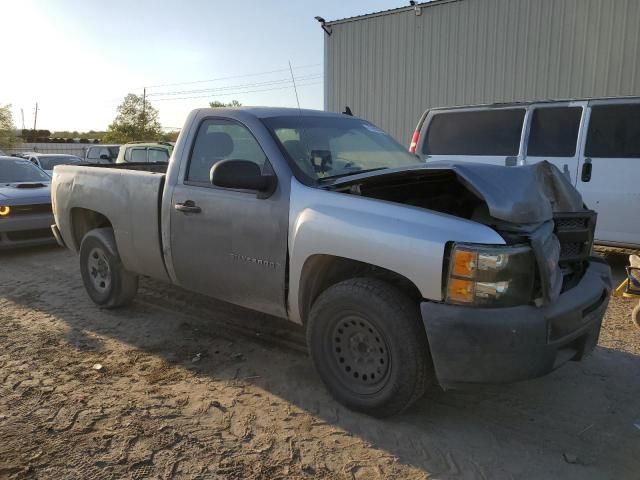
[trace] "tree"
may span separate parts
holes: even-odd
[[[12,115],[11,109],[11,105],[7,105],[3,106],[0,106],[0,147],[9,148],[13,146],[16,142],[15,128]]]
[[[162,141],[171,142],[176,142],[180,132],[180,130],[172,130],[174,131],[165,132],[162,134],[161,139]]]
[[[154,140],[161,136],[162,132],[160,123],[158,119],[159,113],[148,101],[144,101],[142,96],[132,94],[128,94],[117,108],[118,113],[114,121],[110,124],[106,133],[101,140],[106,143],[126,143],[131,141],[144,140]]]
[[[216,100],[209,103],[210,107],[213,108],[237,107],[239,107],[243,105],[238,101],[234,99],[235,100],[231,100],[231,102],[227,103],[221,102]]]

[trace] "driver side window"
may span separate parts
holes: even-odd
[[[251,133],[242,125],[233,121],[217,119],[204,120],[199,128],[190,158],[188,169],[185,180],[190,182],[210,184],[209,175],[211,167],[219,161],[228,159],[247,160],[255,163],[262,168],[266,161],[266,157],[258,143]]]

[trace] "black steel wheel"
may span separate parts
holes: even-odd
[[[390,351],[384,335],[368,320],[355,312],[346,312],[345,316],[335,323],[331,337],[332,341],[325,342],[331,351],[326,353],[328,358],[332,354],[332,367],[345,384],[350,385],[353,390],[363,394],[371,394],[381,389],[388,378],[390,371]]]
[[[395,287],[381,280],[369,278],[357,278],[338,283],[321,294],[312,307],[307,324],[307,341],[314,364],[322,379],[336,399],[351,409],[381,417],[400,413],[422,396],[427,386],[434,377],[425,333],[420,321],[417,305]]]

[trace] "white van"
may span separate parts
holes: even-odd
[[[551,101],[430,109],[422,115],[412,139],[410,150],[426,161],[440,160],[478,162],[515,166],[547,160],[562,170],[581,193],[586,204],[598,212],[596,242],[605,245],[640,248],[640,97],[625,97],[562,101]]]

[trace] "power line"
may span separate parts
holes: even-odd
[[[290,70],[287,68],[274,70],[258,72],[246,74],[237,75],[233,76],[221,77],[211,79],[203,80],[192,81],[171,83],[160,84],[156,85],[146,86],[146,88],[153,88],[173,86],[186,85],[190,85],[194,84],[211,82],[216,81],[233,79],[264,75],[274,73],[288,72]],[[297,66],[296,69],[310,68],[320,66],[320,62],[315,64],[312,64]]]
[[[147,97],[154,96],[161,96],[180,95],[211,92],[221,91],[249,87],[257,87],[289,83],[293,82],[289,77],[280,79],[254,83],[229,85],[218,87],[203,89],[191,90],[171,91],[151,93],[147,94]],[[295,77],[295,80],[301,80],[303,81],[321,78],[322,74],[312,74],[303,76]]]
[[[203,98],[212,98],[220,96],[232,96],[245,94],[249,93],[253,93],[270,91],[287,89],[292,88],[292,85],[286,85],[286,86],[263,89],[245,91],[233,92],[229,92],[217,94],[213,93],[213,94],[194,96],[184,97],[179,97],[154,99],[154,102],[161,101],[181,100]],[[303,87],[307,86],[318,85],[323,82],[311,82],[313,83],[299,84],[298,83],[297,87]]]

